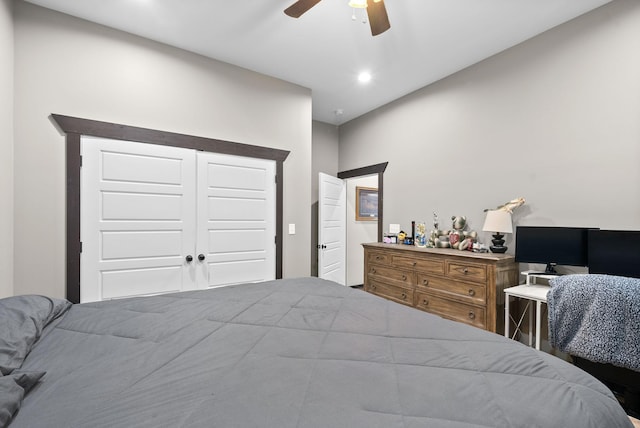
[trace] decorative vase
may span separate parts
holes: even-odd
[[[414,244],[419,247],[426,247],[426,226],[424,222],[417,222],[416,225],[416,229],[415,233]]]

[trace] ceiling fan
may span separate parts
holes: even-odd
[[[361,7],[366,8],[371,30],[372,36],[378,35],[384,32],[390,28],[390,24],[384,2],[384,0],[363,0],[359,1],[351,1],[349,4],[353,7]],[[298,18],[322,0],[298,0],[286,9],[285,8],[284,13],[293,18]]]

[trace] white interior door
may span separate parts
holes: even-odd
[[[343,285],[346,284],[346,186],[345,181],[320,172],[319,176],[318,245],[318,273],[320,278],[331,280]]]
[[[276,204],[275,161],[205,152],[197,152],[198,186],[198,233],[197,252],[203,263],[196,267],[198,276],[199,288],[221,286],[241,283],[265,281],[275,279],[275,242]]]
[[[191,289],[195,286],[193,269],[185,257],[193,254],[196,239],[195,226],[196,193],[194,183],[196,171],[195,154],[193,150],[83,136],[81,142],[82,165],[81,174],[81,302]]]

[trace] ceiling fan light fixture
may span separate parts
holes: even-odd
[[[367,0],[350,0],[348,4],[350,7],[355,8],[366,8],[367,6]]]
[[[357,20],[355,9],[364,9],[367,16],[361,21],[364,23],[369,22],[372,36],[376,36],[385,32],[390,28],[390,24],[384,2],[384,0],[349,0],[348,5],[353,8],[352,20]],[[294,18],[298,18],[322,0],[298,0],[290,6],[284,10],[285,14]]]

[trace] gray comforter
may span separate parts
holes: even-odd
[[[640,279],[609,275],[589,274],[564,275],[553,279],[549,283],[551,287],[547,296],[549,316],[549,341],[552,346],[564,352],[596,362],[608,363],[640,372]]]
[[[76,305],[46,329],[19,370],[47,373],[26,397],[10,427],[272,427],[276,428],[345,427],[353,428],[438,427],[631,427],[630,422],[608,389],[587,374],[561,360],[489,332],[444,319],[324,280],[305,278],[116,301]]]

